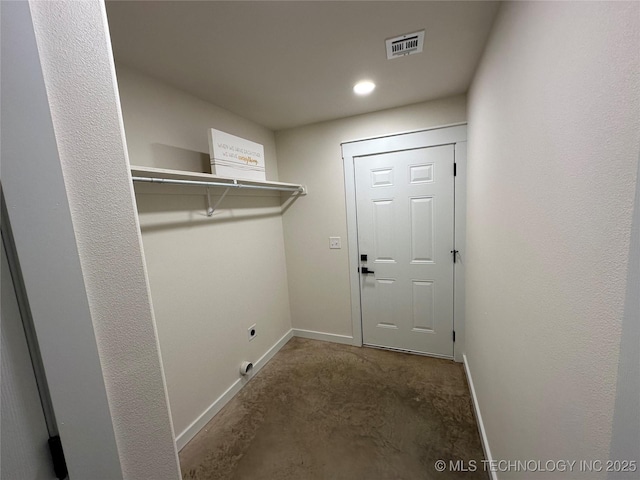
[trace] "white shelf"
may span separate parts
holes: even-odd
[[[216,176],[211,174],[142,166],[131,166],[131,174],[136,182],[135,177],[154,179],[159,179],[157,183],[168,183],[172,180],[176,180],[185,185],[191,184],[197,186],[211,188],[247,188],[277,190],[304,195],[307,193],[306,186],[298,184],[268,181],[258,181],[238,179]],[[209,187],[201,182],[214,183]],[[162,182],[162,180],[169,180],[166,182]]]

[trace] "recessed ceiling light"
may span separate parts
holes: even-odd
[[[375,88],[375,84],[372,82],[367,80],[365,81],[361,81],[356,84],[353,88],[353,91],[358,95],[365,95],[370,94]]]

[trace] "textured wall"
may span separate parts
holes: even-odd
[[[123,478],[179,479],[179,471],[145,268],[124,140],[122,120],[103,3],[99,1],[81,2],[31,2],[31,7],[52,118],[93,325],[102,367]]]
[[[229,193],[211,219],[205,215],[206,202],[203,189],[184,187],[170,188],[158,185],[136,185],[136,195],[151,289],[174,423],[178,436],[239,378],[239,365],[243,360],[256,361],[291,328],[280,201],[280,196],[237,196]],[[118,66],[118,77],[131,164],[200,171],[208,164],[208,128],[215,128],[264,144],[267,179],[277,180],[274,134],[270,130],[125,67]],[[246,329],[257,324],[258,336],[249,343]],[[212,198],[216,200],[221,190],[211,190]]]
[[[622,322],[622,335],[620,346],[616,395],[610,457],[614,460],[635,460],[640,466],[640,320],[640,182],[636,182],[636,189],[632,231],[629,252],[629,264],[627,272],[627,282],[624,314]],[[623,480],[627,478],[628,474],[624,472],[612,472],[609,478]],[[638,166],[638,179],[640,179],[640,160]]]
[[[76,478],[115,479],[123,477],[94,327],[92,322],[72,220],[41,63],[29,2],[0,2],[2,78],[0,82],[2,100],[1,123],[2,192],[5,199],[17,255],[43,363],[70,474]],[[2,436],[5,427],[3,417]]]
[[[467,275],[467,355],[493,456],[498,459],[568,459],[605,460],[609,457],[632,215],[640,140],[639,70],[640,66],[640,3],[615,3],[513,2],[503,5],[469,95],[469,137]],[[499,478],[530,478],[525,474],[509,473]]]
[[[287,265],[292,320],[294,328],[348,336],[352,336],[344,179],[341,143],[345,141],[421,129],[466,121],[466,99],[464,95],[445,99],[277,132],[278,163],[281,180],[306,184],[309,188],[310,194],[285,213],[284,219]],[[342,236],[342,250],[329,250],[329,236]]]

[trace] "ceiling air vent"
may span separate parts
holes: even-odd
[[[421,53],[423,49],[425,31],[423,30],[416,32],[407,34],[388,39],[386,41],[387,60],[411,54]]]

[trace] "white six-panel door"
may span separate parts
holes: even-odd
[[[360,279],[363,344],[388,347],[421,353],[453,357],[453,309],[454,269],[452,252],[454,245],[454,145],[443,145],[358,157],[354,157],[358,240],[358,257],[360,261]]]

